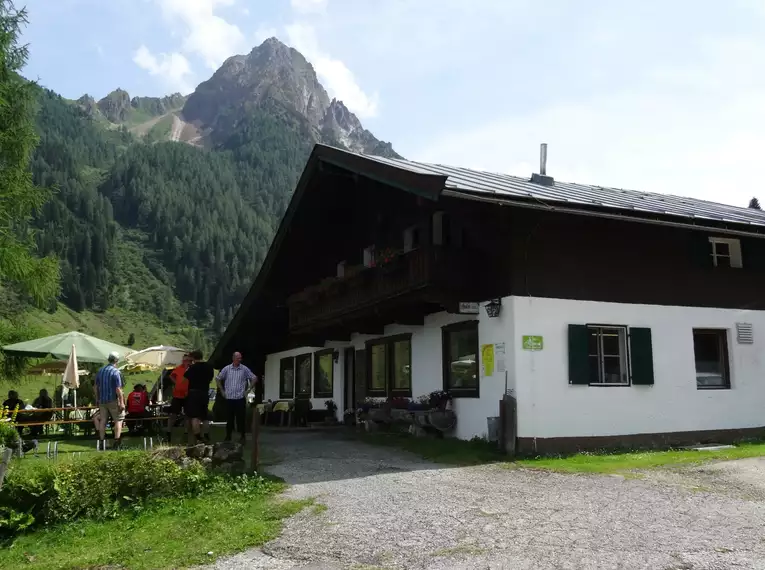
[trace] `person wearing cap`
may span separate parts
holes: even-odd
[[[125,401],[121,374],[115,365],[119,360],[119,353],[113,352],[108,355],[108,364],[100,369],[96,375],[95,388],[95,398],[98,405],[101,419],[98,426],[102,450],[105,445],[105,429],[108,416],[112,418],[114,427],[115,449],[119,449],[121,442],[122,423],[125,418]]]

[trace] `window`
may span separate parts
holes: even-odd
[[[363,254],[363,265],[368,268],[375,267],[375,246],[373,245],[364,249]]]
[[[280,364],[280,378],[279,399],[290,399],[294,398],[294,383],[295,379],[294,374],[294,357],[281,359]]]
[[[328,349],[315,352],[315,370],[314,393],[314,398],[331,398],[333,395],[333,379],[334,357],[334,349]]]
[[[478,337],[478,321],[472,320],[443,327],[442,332],[442,338],[443,378],[444,390],[448,390],[454,397],[479,397],[479,382],[478,359],[479,350]]]
[[[727,339],[727,331],[720,329],[693,329],[693,335],[697,389],[725,389],[730,388],[730,380]]]
[[[311,366],[312,362],[312,354],[308,353],[295,357],[295,366],[297,370],[296,377],[296,397],[310,397],[311,393],[311,385],[312,371]]]
[[[627,360],[627,327],[609,327],[589,326],[589,334],[588,349],[590,384],[625,385],[629,384]]]
[[[420,229],[417,225],[409,228],[404,231],[404,253],[409,252],[420,247]]]
[[[628,327],[623,325],[587,325],[569,324],[568,329],[569,353],[569,384],[576,385],[607,386],[654,385],[651,328]]]
[[[411,343],[410,339],[403,339],[392,343],[391,365],[392,371],[392,390],[396,392],[411,392]]]
[[[372,396],[411,396],[411,334],[405,334],[371,341],[367,342],[367,354],[369,360],[367,382],[367,395]]]
[[[711,254],[714,267],[721,267],[742,268],[742,259],[740,241],[737,239],[710,237],[709,240],[711,247]]]

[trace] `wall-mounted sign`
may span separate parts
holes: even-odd
[[[481,357],[484,376],[488,377],[493,375],[494,371],[494,344],[486,344],[481,346]]]
[[[479,303],[475,302],[460,302],[458,308],[458,314],[479,314]]]
[[[507,369],[506,362],[506,355],[505,342],[495,343],[495,359],[496,371],[499,373],[505,373]]]
[[[543,350],[543,336],[533,335],[522,335],[522,346],[523,350],[538,351]]]

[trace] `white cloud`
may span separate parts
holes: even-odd
[[[538,170],[538,144],[549,142],[548,173],[560,180],[588,183],[691,196],[745,206],[752,195],[763,194],[756,182],[765,178],[765,162],[760,158],[765,144],[765,81],[758,71],[765,52],[765,45],[735,39],[705,42],[702,60],[691,66],[667,66],[649,71],[638,90],[623,89],[578,100],[564,100],[521,114],[501,114],[489,123],[458,132],[442,133],[411,158],[526,176]]]
[[[306,23],[295,23],[285,27],[289,44],[302,53],[313,65],[319,78],[330,94],[343,102],[347,107],[361,118],[367,118],[376,116],[378,111],[378,94],[367,95],[358,84],[353,74],[341,60],[332,57],[320,49],[314,28]]]
[[[189,81],[191,74],[191,67],[187,59],[181,53],[162,53],[157,56],[151,53],[145,45],[141,45],[135,53],[132,60],[140,67],[148,71],[150,75],[159,77],[166,85],[169,89],[183,93],[188,93],[193,89]]]
[[[184,53],[198,55],[208,68],[215,70],[231,55],[245,51],[248,47],[245,36],[239,28],[215,13],[217,8],[235,5],[235,0],[155,0],[159,5],[166,20],[182,39],[181,49]]]
[[[318,13],[323,13],[326,9],[328,0],[291,0],[291,6],[294,11],[301,14]]]

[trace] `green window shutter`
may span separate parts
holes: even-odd
[[[590,379],[588,348],[589,331],[586,325],[576,325],[570,324],[568,336],[569,343],[569,383],[573,385],[589,385]]]
[[[703,232],[695,231],[688,232],[689,238],[689,252],[692,265],[698,268],[709,268],[713,267],[711,243],[709,241],[709,236]]]
[[[653,357],[652,356],[652,337],[650,328],[629,328],[631,360],[632,385],[654,385]]]

